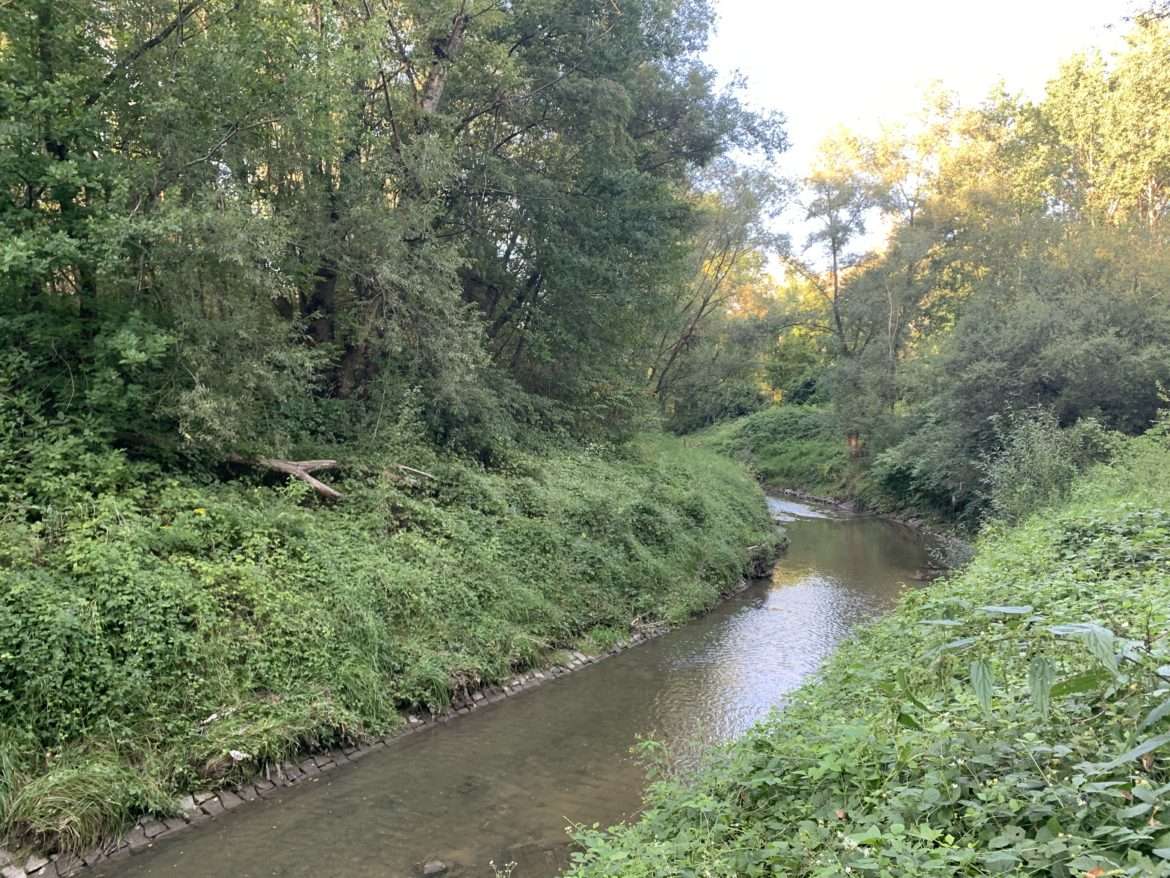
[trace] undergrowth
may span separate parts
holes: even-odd
[[[1112,464],[1095,467],[1063,501],[1012,527],[1003,526],[986,533],[969,568],[952,578],[911,593],[890,616],[860,631],[783,710],[720,753],[694,778],[661,780],[652,787],[642,819],[609,831],[581,828],[574,878],[601,876],[898,876],[1046,876],[1088,878],[1170,875],[1170,442],[1165,425],[1127,444]]]
[[[669,439],[645,438],[626,445],[516,453],[494,470],[418,445],[348,461],[335,483],[345,499],[325,505],[304,484],[237,473],[201,480],[128,457],[72,425],[21,442],[0,469],[5,482],[0,530],[0,818],[1,846],[75,850],[116,831],[141,812],[167,813],[185,791],[236,781],[298,750],[328,746],[394,727],[403,708],[443,707],[456,689],[498,680],[565,647],[610,642],[637,620],[678,621],[711,604],[744,570],[752,554],[767,554],[775,540],[759,490],[736,464]],[[435,477],[414,476],[392,465],[401,460]]]

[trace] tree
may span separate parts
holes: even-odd
[[[228,1],[32,4],[5,7],[0,90],[0,289],[5,330],[40,338],[46,406],[100,411],[111,433],[143,453],[164,443],[210,454],[280,455],[302,442],[359,438],[386,409],[421,391],[432,436],[456,444],[496,443],[525,391],[549,398],[597,427],[637,396],[646,371],[645,353],[668,301],[669,281],[687,262],[691,176],[730,147],[771,151],[784,145],[779,120],[749,113],[698,59],[711,19],[706,2],[584,0],[442,0],[240,3]]]
[[[676,288],[652,355],[648,378],[654,394],[663,405],[670,395],[671,383],[680,364],[698,344],[707,325],[733,309],[745,312],[753,306],[767,311],[767,304],[753,303],[749,299],[768,286],[766,257],[781,242],[769,225],[784,204],[788,187],[769,173],[747,169],[738,171],[728,162],[717,163],[705,178],[707,191],[698,198],[699,223],[692,243],[690,275]]]
[[[865,233],[867,213],[876,205],[872,191],[855,166],[857,140],[843,132],[821,144],[818,166],[804,182],[806,219],[815,225],[800,253],[788,251],[784,262],[819,295],[827,308],[828,328],[841,354],[846,357],[856,354],[869,342],[861,327],[850,325],[844,312],[843,292],[846,272],[857,265],[858,259],[849,249],[853,241]],[[826,262],[822,268],[809,258],[809,253],[818,249],[822,251]]]

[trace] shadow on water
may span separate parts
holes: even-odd
[[[491,863],[515,863],[514,878],[553,875],[568,862],[566,827],[571,823],[614,823],[637,813],[644,776],[629,751],[641,736],[663,740],[682,764],[693,760],[704,745],[732,739],[774,707],[829,655],[854,625],[886,610],[927,558],[921,538],[905,527],[880,519],[851,516],[772,497],[772,514],[785,522],[792,544],[769,580],[762,580],[699,620],[644,645],[518,697],[483,708],[452,723],[405,738],[354,768],[341,769],[169,840],[129,862],[105,867],[96,874],[115,876],[175,876],[179,878],[343,875],[355,878],[393,878],[420,874],[422,862],[438,859],[450,866],[450,875],[492,876]]]

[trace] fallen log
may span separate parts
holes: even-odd
[[[336,468],[339,463],[335,460],[317,460],[295,461],[263,457],[249,458],[233,454],[226,458],[232,462],[269,469],[289,475],[308,484],[319,494],[331,499],[339,499],[344,495],[310,474],[315,470]]]

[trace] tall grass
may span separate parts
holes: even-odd
[[[859,471],[851,462],[846,444],[826,410],[810,406],[772,406],[746,417],[717,425],[694,435],[695,444],[720,451],[748,465],[762,482],[772,487],[802,490],[818,496],[843,497],[854,493],[852,482],[858,477]]]

